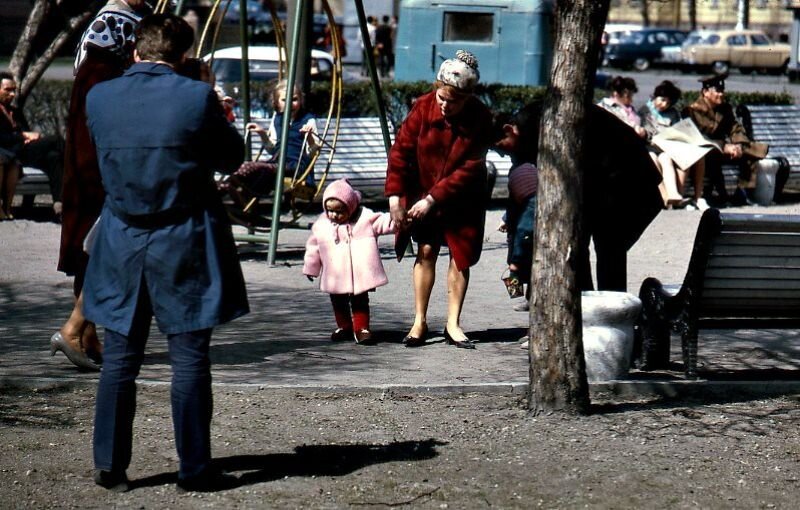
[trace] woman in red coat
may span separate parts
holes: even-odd
[[[491,113],[472,93],[479,77],[477,59],[470,53],[459,49],[455,58],[442,62],[432,92],[418,98],[401,127],[389,155],[385,192],[389,200],[391,214],[397,225],[407,227],[397,235],[396,246],[398,257],[402,257],[411,236],[419,245],[413,272],[415,299],[415,321],[404,341],[407,348],[423,345],[428,334],[427,309],[435,277],[435,265],[441,246],[447,244],[450,255],[448,274],[448,312],[444,335],[448,343],[464,348],[474,348],[474,344],[466,336],[460,325],[460,315],[469,280],[469,268],[478,262],[481,253],[487,196],[485,156],[490,143]]]

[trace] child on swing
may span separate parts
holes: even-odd
[[[361,194],[345,179],[340,179],[327,186],[323,195],[323,212],[313,225],[310,236],[306,244],[303,271],[310,281],[320,276],[320,290],[329,293],[333,307],[337,328],[331,335],[331,341],[355,340],[356,344],[368,344],[373,340],[369,325],[370,316],[368,292],[389,282],[380,259],[377,241],[378,236],[394,232],[395,226],[388,213],[375,212],[361,205]]]
[[[234,195],[235,189],[242,186],[255,193],[266,195],[274,189],[279,153],[282,141],[279,137],[287,102],[286,93],[287,80],[281,80],[275,86],[272,96],[272,104],[275,112],[267,130],[255,123],[248,123],[245,129],[261,136],[265,148],[271,151],[272,155],[268,161],[255,161],[243,163],[238,170],[233,173],[222,189]],[[313,115],[303,108],[303,92],[296,84],[291,101],[291,118],[288,136],[286,140],[285,173],[291,176],[297,168],[300,175],[308,169],[310,160],[319,147],[313,134],[317,132],[316,120]],[[311,187],[315,186],[313,171],[309,171],[304,182]]]

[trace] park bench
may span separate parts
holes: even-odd
[[[796,190],[800,190],[800,105],[742,105],[737,108],[737,114],[751,139],[770,144],[768,157],[777,159],[784,158],[789,167],[789,173],[785,188]]]
[[[697,378],[698,331],[702,329],[739,329],[748,328],[783,329],[800,327],[800,217],[784,215],[742,214],[724,214],[714,208],[705,211],[699,224],[686,276],[680,289],[666,287],[656,278],[648,278],[642,283],[639,294],[643,307],[640,323],[641,358],[639,366],[644,370],[665,368],[669,365],[670,331],[680,334],[686,378]]]
[[[29,209],[34,205],[35,196],[40,194],[49,195],[50,193],[49,180],[47,176],[42,170],[31,167],[23,167],[23,176],[18,182],[15,194],[22,196],[22,209]]]
[[[334,154],[327,178],[328,182],[341,178],[348,178],[354,187],[360,190],[366,199],[382,199],[386,173],[387,161],[380,123],[378,117],[341,118]],[[41,170],[25,166],[23,179],[18,183],[16,194],[23,196],[23,207],[32,207],[36,194],[50,194],[47,176]],[[510,158],[490,150],[486,160],[491,163],[490,172],[492,176],[492,197],[506,197],[508,172],[511,166]],[[326,166],[330,152],[329,147],[323,147],[315,169],[318,178]],[[261,147],[261,138],[255,135],[251,140],[252,159],[258,157]],[[266,127],[269,122],[269,118],[254,118],[250,120]],[[321,132],[324,128],[324,120],[320,120],[317,125]],[[333,128],[332,126],[326,141],[331,144]],[[235,125],[243,132],[242,122],[238,121]],[[287,176],[291,176],[295,169],[287,169]]]
[[[356,189],[360,190],[365,198],[373,200],[382,199],[387,165],[387,159],[379,117],[362,117],[360,118],[342,118],[340,122],[339,133],[327,179],[328,183],[340,178],[347,178]],[[486,160],[492,164],[494,180],[493,185],[493,197],[506,197],[508,172],[511,166],[510,158],[490,150]],[[331,149],[324,146],[315,166],[315,174],[318,179],[324,170]],[[256,136],[251,138],[252,159],[257,157],[261,148],[261,138]],[[254,118],[251,120],[265,127],[269,124],[269,118]],[[318,121],[318,131],[323,132],[325,120]],[[332,126],[325,141],[332,144]],[[287,177],[294,173],[294,169],[286,169]],[[390,123],[391,140],[395,139],[393,129]],[[240,121],[236,126],[241,130],[242,126]]]

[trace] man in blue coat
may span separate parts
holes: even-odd
[[[212,490],[225,478],[210,467],[210,427],[212,403],[209,344],[213,327],[248,313],[246,291],[229,223],[213,182],[213,170],[234,171],[244,158],[243,139],[226,120],[217,96],[208,84],[180,76],[173,69],[193,43],[192,29],[175,15],[161,14],[144,18],[138,29],[134,64],[119,78],[95,85],[87,97],[88,126],[95,142],[106,199],[92,245],[84,288],[84,312],[87,319],[106,327],[104,361],[98,389],[94,435],[95,482],[116,491],[128,490],[126,470],[130,463],[136,384],[153,315],[161,332],[166,333],[173,373],[171,397],[176,446],[180,460],[178,490]]]

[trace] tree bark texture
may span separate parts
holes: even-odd
[[[532,289],[530,336],[530,380],[529,407],[534,414],[556,411],[574,414],[589,412],[589,399],[583,354],[580,293],[576,277],[582,198],[582,182],[581,171],[586,119],[592,102],[594,77],[600,46],[600,37],[608,14],[609,0],[557,1],[555,9],[555,48],[550,80],[544,106],[539,151],[539,192],[532,273]]]

